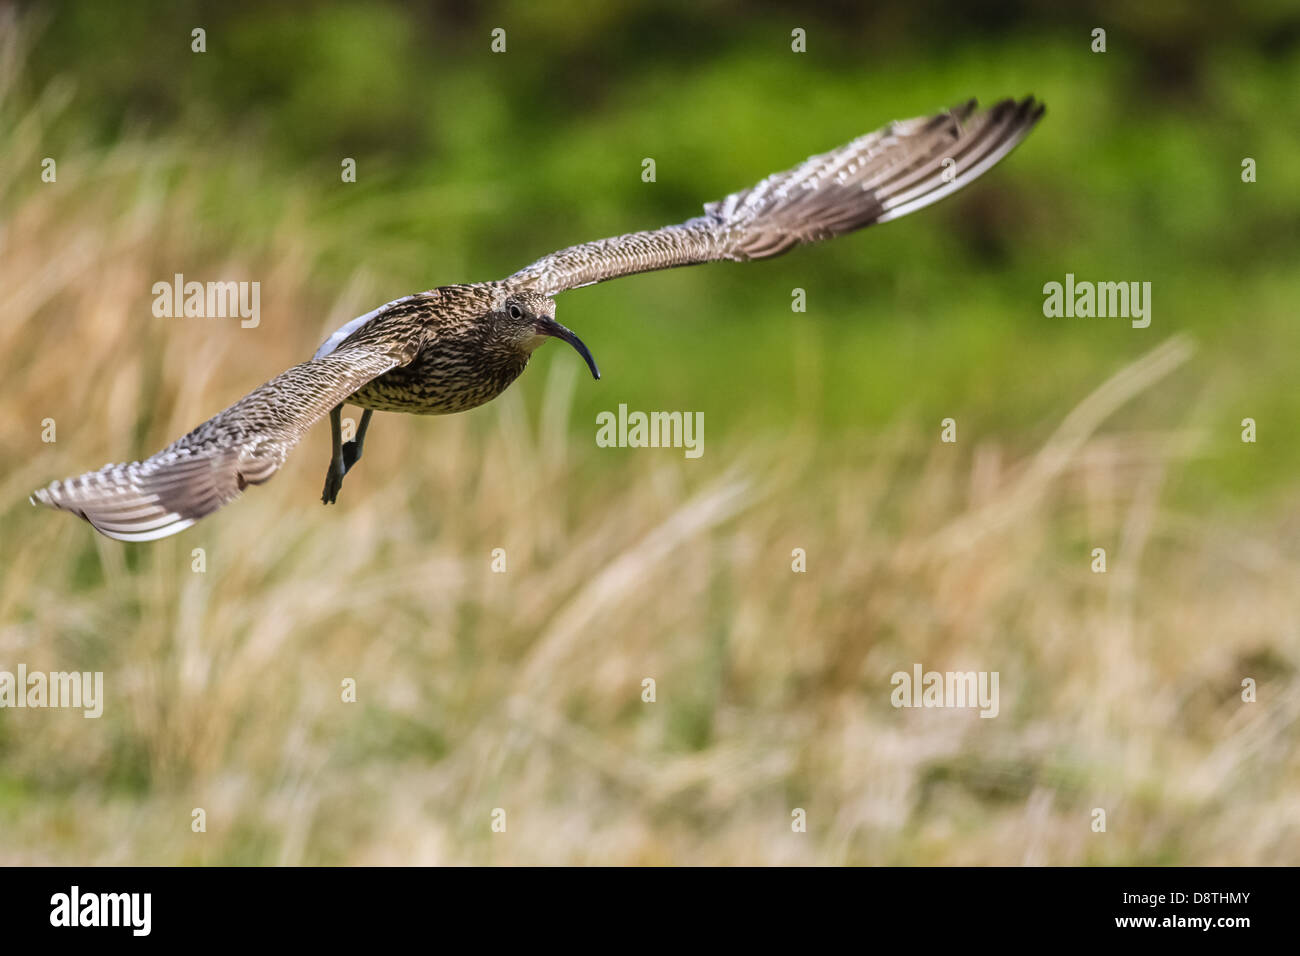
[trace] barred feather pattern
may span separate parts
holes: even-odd
[[[307,429],[360,386],[405,360],[402,352],[388,344],[363,341],[322,358],[295,365],[146,460],[109,466],[78,477],[55,482],[33,493],[33,502],[78,514],[106,536],[125,541],[147,541],[175,534],[238,497],[248,485],[264,483],[277,471]]]
[[[572,246],[537,260],[506,280],[511,287],[531,289],[549,295],[630,274],[718,260],[745,261],[777,256],[800,244],[816,242],[899,217],[932,204],[975,180],[1009,153],[1030,132],[1045,110],[1030,96],[1020,101],[1002,100],[986,111],[977,111],[975,100],[931,116],[895,122],[827,153],[815,155],[790,170],[770,176],[750,188],[705,205],[705,215],[677,225]]]
[[[542,258],[502,281],[441,287],[401,298],[344,324],[324,341],[313,358],[282,373],[150,458],[55,482],[33,493],[32,502],[79,514],[107,536],[126,541],[149,541],[181,531],[275,474],[305,431],[332,409],[348,400],[367,409],[425,414],[455,413],[488,402],[515,381],[543,336],[574,334],[554,324],[554,294],[620,276],[707,261],[760,259],[905,215],[937,201],[978,178],[1015,148],[1043,115],[1043,107],[1032,98],[1005,100],[980,113],[973,101],[935,115],[894,123],[704,207],[704,215],[680,224],[572,246]]]

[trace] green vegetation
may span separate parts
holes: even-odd
[[[520,3],[473,9],[388,3],[60,5],[0,24],[0,346],[7,399],[0,406],[0,668],[104,670],[106,713],[0,710],[0,863],[782,862],[857,863],[1297,863],[1297,629],[1300,299],[1300,167],[1293,158],[1300,43],[1294,16],[1260,2],[1225,11],[1087,4],[1063,18],[1026,3],[1021,20],[987,23],[954,2],[944,18],[907,7],[791,13],[730,3]],[[311,435],[276,480],[177,539],[126,547],[25,502],[47,480],[150,453],[297,360],[345,320],[399,295],[440,284],[501,277],[561,245],[686,219],[709,201],[895,118],[1030,92],[1047,102],[1047,117],[1014,155],[972,188],[916,216],[774,260],[642,275],[561,296],[559,318],[588,342],[605,377],[593,384],[568,348],[546,347],[518,385],[489,407],[443,420],[380,415],[336,508],[317,505],[329,435]],[[928,668],[1000,670],[1001,714],[891,709],[889,675],[919,660]],[[262,282],[261,325],[153,318],[150,286],[174,275]],[[705,455],[595,448],[595,413],[618,407],[704,411]],[[1043,316],[1043,285],[1065,277],[1153,283],[1152,325]],[[809,834],[789,833],[793,806],[808,809]],[[940,419],[958,420],[957,445],[938,443]],[[508,835],[488,831],[493,807],[508,809]],[[808,54],[789,52],[793,26],[808,30]],[[1259,703],[1241,704],[1242,678],[1259,680]],[[1091,548],[1107,548],[1107,574],[1089,572]],[[1108,833],[1090,832],[1092,807],[1108,809]],[[338,702],[343,678],[357,680],[358,704]],[[1089,51],[1094,26],[1108,29],[1106,54]],[[57,159],[57,183],[40,182],[41,158]],[[791,549],[807,549],[808,573],[791,573]],[[208,832],[190,832],[192,808],[207,809]],[[1244,417],[1258,421],[1258,443],[1239,440]],[[357,183],[340,182],[342,158],[357,160]],[[489,51],[496,26],[507,29],[508,53]],[[1257,160],[1258,183],[1242,183],[1242,158]],[[807,313],[790,312],[793,288],[807,290]],[[656,159],[657,182],[640,181],[642,158]],[[207,53],[190,52],[193,28],[205,28]],[[508,573],[490,573],[496,547],[507,551]],[[40,442],[43,419],[57,421],[57,443]]]

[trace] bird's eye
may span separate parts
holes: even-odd
[[[522,318],[523,313],[520,307],[515,304],[511,304],[508,309],[508,313],[511,318],[517,320]]]

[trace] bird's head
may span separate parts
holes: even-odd
[[[514,348],[528,356],[548,338],[558,338],[570,344],[586,362],[594,378],[598,380],[600,375],[597,365],[589,350],[574,332],[555,321],[555,304],[550,298],[533,292],[518,292],[507,296],[494,316],[497,333]]]

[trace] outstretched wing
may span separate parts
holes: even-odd
[[[419,344],[413,333],[402,335],[355,335],[328,355],[292,367],[153,456],[141,462],[106,466],[98,471],[55,482],[34,493],[31,501],[78,514],[107,536],[125,541],[149,541],[176,533],[238,497],[246,486],[267,481],[279,468],[305,431],[327,412],[378,375],[412,360]]]
[[[802,243],[815,242],[903,216],[939,200],[974,180],[1008,154],[1031,130],[1045,110],[1031,96],[1019,102],[1008,99],[977,113],[975,100],[933,116],[896,122],[829,152],[812,157],[791,170],[769,176],[755,186],[704,206],[705,215],[678,225],[606,239],[566,248],[532,263],[506,280],[509,285],[550,295],[625,275],[717,260],[743,261],[777,256]]]

